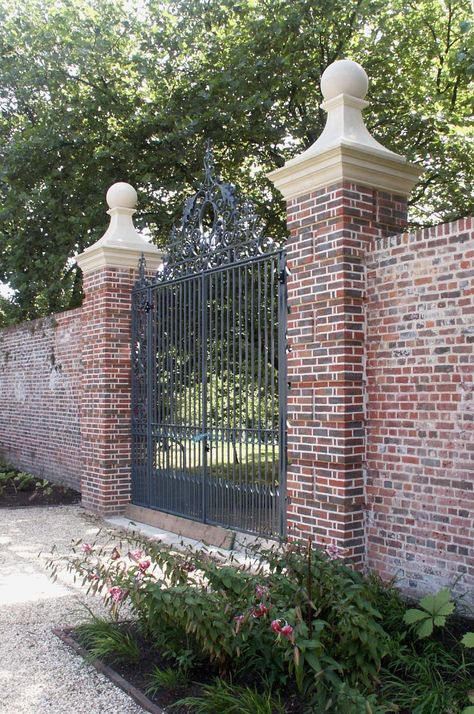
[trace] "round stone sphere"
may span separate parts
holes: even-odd
[[[321,88],[324,99],[329,100],[341,94],[348,94],[357,98],[364,99],[368,89],[368,77],[363,67],[356,62],[349,60],[338,60],[329,65],[323,73],[321,80]]]
[[[138,198],[136,190],[130,184],[123,182],[119,182],[112,185],[108,190],[106,196],[107,203],[110,209],[119,207],[122,208],[134,209],[136,207]]]

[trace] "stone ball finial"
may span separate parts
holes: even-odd
[[[364,99],[368,90],[368,77],[363,67],[356,62],[345,59],[336,61],[327,67],[321,78],[321,90],[325,100],[329,100],[341,94],[347,94],[360,99]]]
[[[117,208],[135,209],[137,204],[138,198],[136,190],[130,184],[123,182],[119,182],[112,185],[108,190],[106,196],[107,203],[110,209]]]

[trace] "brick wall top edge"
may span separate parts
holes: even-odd
[[[439,224],[430,227],[406,231],[386,237],[374,239],[371,244],[368,251],[368,256],[370,257],[371,252],[393,248],[408,242],[413,244],[425,240],[459,235],[467,232],[474,231],[474,217],[468,217],[466,218],[461,218],[451,222]]]
[[[16,331],[27,330],[34,332],[43,327],[54,327],[56,324],[75,320],[80,318],[83,309],[82,306],[77,308],[56,313],[33,320],[28,320],[18,323],[0,328],[0,334],[10,334]]]

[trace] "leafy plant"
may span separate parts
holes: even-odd
[[[175,703],[172,707],[185,706],[189,707],[194,714],[241,714],[284,714],[285,710],[279,697],[273,697],[269,691],[261,693],[248,687],[242,687],[230,684],[218,678],[214,683],[203,686],[203,692],[202,696],[184,698]]]
[[[20,472],[15,475],[12,480],[14,486],[16,491],[26,491],[31,489],[35,486],[36,482],[35,477],[28,473],[24,472]]]
[[[401,642],[381,671],[381,690],[384,697],[397,703],[401,708],[405,708],[413,714],[449,714],[453,712],[460,712],[468,690],[472,685],[474,670],[474,663],[464,657],[462,650],[455,642],[448,648],[438,641],[422,639],[412,643]]]
[[[150,680],[146,690],[147,694],[156,694],[160,689],[176,690],[187,685],[189,680],[185,672],[181,669],[169,667],[165,668],[155,667],[150,676]]]
[[[99,659],[109,660],[115,662],[124,662],[135,663],[139,661],[141,656],[141,651],[139,645],[131,632],[126,630],[117,623],[93,616],[90,622],[79,625],[75,630],[78,640],[88,651],[88,656],[90,660]]]
[[[406,611],[404,618],[404,622],[409,625],[414,625],[414,629],[419,638],[427,637],[432,634],[434,627],[443,627],[446,623],[446,617],[453,613],[455,606],[450,593],[448,589],[443,589],[435,595],[428,595],[422,598],[419,603],[421,609],[412,608]]]
[[[461,640],[461,642],[465,647],[470,648],[474,648],[474,632],[466,632]]]

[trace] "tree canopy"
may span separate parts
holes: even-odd
[[[325,123],[318,80],[328,64],[345,56],[360,62],[368,72],[370,108],[365,115],[370,130],[385,146],[423,165],[426,170],[413,194],[410,215],[413,225],[428,225],[474,213],[471,190],[473,165],[470,81],[474,72],[473,34],[468,0],[143,0],[139,4],[122,0],[0,0],[0,255],[0,281],[10,284],[14,295],[8,300],[0,298],[0,325],[79,305],[82,298],[80,274],[73,257],[96,240],[106,227],[104,195],[114,181],[127,180],[138,188],[140,200],[137,226],[149,229],[153,241],[163,246],[185,200],[199,179],[206,137],[212,138],[219,171],[254,200],[271,236],[281,240],[285,234],[283,202],[264,175],[315,141]]]

